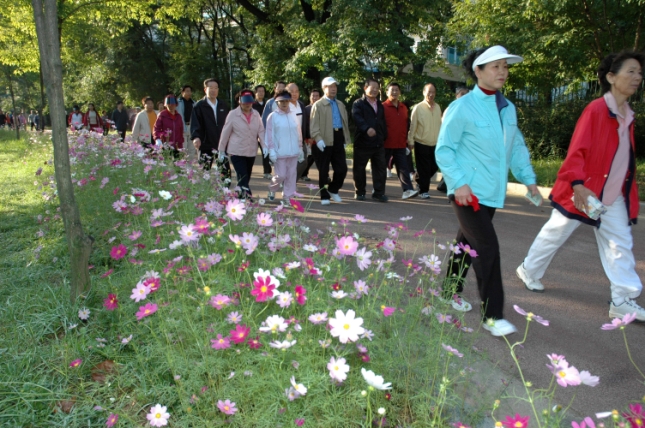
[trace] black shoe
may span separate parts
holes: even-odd
[[[354,197],[354,199],[360,201],[364,201],[366,198],[364,194],[362,195],[356,194]]]
[[[380,202],[386,202],[388,201],[388,197],[385,195],[377,195],[373,194],[371,198]]]

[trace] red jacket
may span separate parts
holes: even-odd
[[[576,209],[571,199],[573,195],[572,185],[581,184],[593,191],[600,200],[619,144],[618,130],[618,124],[616,116],[608,107],[603,97],[593,101],[586,107],[578,121],[565,159],[558,173],[556,182],[549,197],[552,201],[552,205],[568,218],[575,219],[591,225],[600,226],[600,221],[592,220],[585,214]],[[631,143],[628,170],[622,192],[625,200],[630,224],[636,224],[639,210],[639,200],[636,179],[634,129],[634,121],[630,128],[630,139]]]
[[[181,149],[183,148],[184,138],[183,134],[184,130],[184,124],[181,115],[177,112],[173,115],[167,110],[161,110],[154,125],[153,133],[154,139],[161,139],[164,143],[168,143],[176,148]]]
[[[89,121],[89,111],[83,114],[83,125],[89,129],[90,126]],[[96,128],[101,128],[103,127],[103,123],[101,117],[99,113],[95,111],[96,115],[97,123]]]
[[[384,108],[386,125],[387,125],[387,137],[383,146],[387,149],[401,149],[407,147],[407,141],[409,126],[408,109],[406,105],[399,100],[398,108],[394,106],[392,102],[389,99],[382,103]]]

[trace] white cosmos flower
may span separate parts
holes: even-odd
[[[299,394],[303,396],[306,395],[307,391],[307,388],[302,384],[300,384],[296,383],[295,378],[295,376],[292,376],[290,380],[292,386]]]
[[[287,330],[288,325],[283,318],[278,315],[272,315],[274,316],[269,316],[265,322],[265,326],[260,326],[259,331],[272,333],[283,332]]]
[[[337,337],[341,343],[346,343],[349,341],[354,342],[358,340],[359,336],[365,332],[365,330],[362,326],[363,322],[363,318],[355,318],[355,311],[350,309],[345,315],[341,310],[337,310],[335,314],[335,318],[330,318],[329,323],[332,328],[330,333],[333,337]]]
[[[279,341],[274,341],[269,343],[270,346],[277,349],[287,349],[296,344],[297,342],[296,340],[290,341],[286,340],[281,342]]]
[[[169,192],[164,190],[160,190],[162,191],[159,191],[160,198],[161,196],[164,200],[168,200],[172,198],[172,194]]]
[[[346,364],[346,360],[343,358],[336,359],[332,356],[327,366],[331,378],[336,380],[342,383],[347,377],[347,373],[350,369],[349,365]]]
[[[376,389],[381,390],[387,390],[391,389],[391,383],[384,383],[384,379],[382,376],[376,375],[373,371],[364,369],[366,368],[361,368],[361,373],[368,385]]]
[[[342,299],[348,295],[347,293],[342,290],[337,290],[339,291],[335,291],[331,292],[331,297],[338,300]]]

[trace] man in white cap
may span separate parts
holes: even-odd
[[[322,205],[329,205],[331,199],[335,202],[343,202],[338,193],[344,182],[347,172],[345,145],[350,141],[347,113],[344,104],[336,99],[338,83],[333,77],[327,77],[322,80],[324,96],[312,106],[310,121],[310,134],[315,143],[312,147],[314,159],[319,172],[319,185]],[[331,163],[333,170],[333,177],[329,182],[329,167]]]

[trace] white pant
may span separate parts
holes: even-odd
[[[185,126],[184,139],[184,147],[188,156],[188,158],[191,162],[197,158],[197,152],[190,138],[191,135],[189,127]]]
[[[600,257],[605,273],[610,281],[612,298],[615,304],[620,304],[625,297],[635,298],[640,295],[642,288],[642,283],[635,270],[635,261],[632,251],[633,242],[628,215],[623,196],[619,196],[611,206],[607,206],[607,212],[601,216],[601,224],[599,228],[594,228]],[[524,261],[524,267],[529,277],[535,279],[541,279],[557,251],[581,223],[577,220],[567,218],[556,209],[553,209],[551,217],[543,227],[533,243]]]

